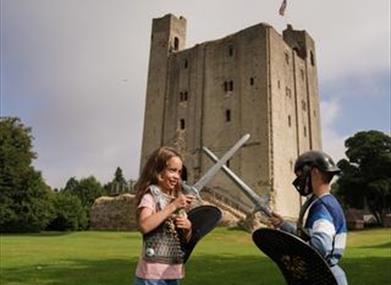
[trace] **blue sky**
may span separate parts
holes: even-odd
[[[320,87],[323,148],[338,160],[344,156],[344,140],[358,131],[374,129],[390,133],[390,0],[341,0],[288,0],[287,14],[285,18],[277,15],[281,0],[248,0],[244,1],[224,0],[146,0],[142,1],[116,0],[1,0],[1,90],[0,110],[2,115],[20,116],[25,124],[33,128],[34,148],[38,155],[35,165],[42,173],[47,182],[54,187],[63,187],[67,179],[73,176],[79,178],[94,175],[102,182],[110,181],[117,166],[122,168],[127,178],[138,178],[151,25],[152,19],[171,13],[184,16],[188,20],[187,37],[187,48],[197,43],[220,38],[260,22],[270,23],[280,33],[289,22],[297,29],[305,29],[315,40],[317,47],[318,74]]]

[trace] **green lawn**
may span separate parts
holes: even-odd
[[[132,284],[133,275],[140,250],[141,243],[140,234],[131,232],[91,232],[49,233],[13,235],[1,235],[0,285],[6,285],[24,284],[37,285],[52,284],[59,285],[70,284],[95,285],[104,284],[117,285]],[[249,234],[241,231],[218,228],[200,242],[187,265],[187,275],[182,284],[187,285],[204,285],[213,284],[236,285],[285,284],[276,266],[255,247]],[[341,264],[347,273],[350,284],[391,284],[391,230],[376,229],[349,233],[347,250]]]

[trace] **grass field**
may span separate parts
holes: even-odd
[[[62,285],[68,284],[77,285],[101,285],[105,284],[116,285],[132,284],[133,276],[141,245],[141,239],[139,234],[135,232],[87,232],[26,234],[16,235],[1,235],[0,285],[14,285],[18,284],[41,285],[47,284]],[[218,228],[200,242],[187,265],[186,271],[187,275],[182,284],[187,285],[210,285],[214,284],[235,285],[285,284],[283,279],[277,267],[255,247],[249,234],[242,231]],[[347,273],[350,284],[362,285],[379,284],[391,284],[391,230],[379,229],[369,230],[349,233],[348,240],[348,247],[341,264]]]

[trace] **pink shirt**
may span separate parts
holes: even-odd
[[[136,276],[140,278],[147,279],[183,279],[185,272],[183,264],[174,264],[152,263],[148,263],[143,259],[144,253],[142,248],[142,253],[139,259],[136,270]],[[155,214],[156,210],[156,203],[151,193],[146,193],[142,198],[137,208],[144,208],[144,207],[152,209]]]

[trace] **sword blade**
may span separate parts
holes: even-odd
[[[263,202],[261,197],[254,192],[256,191],[253,190],[240,178],[230,169],[225,165],[224,166],[223,164],[222,169],[235,184],[236,184],[255,206],[256,211],[261,211],[266,215],[270,217],[272,216],[271,211],[271,209]],[[203,150],[207,155],[210,158],[215,162],[219,160],[217,156],[211,151],[206,147],[203,147]]]
[[[216,164],[211,167],[192,187],[196,189],[198,192],[205,187],[221,168],[235,153],[250,137],[250,135],[246,134],[229,150],[227,151],[221,159],[216,161]]]

